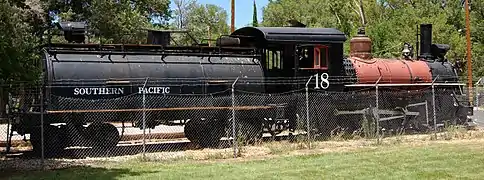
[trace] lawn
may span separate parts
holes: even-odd
[[[32,172],[14,175],[9,178],[14,179],[146,179],[272,179],[409,179],[484,179],[484,140],[451,140],[425,144],[400,144],[388,146],[376,146],[372,148],[364,148],[341,152],[330,152],[308,155],[287,155],[273,156],[262,158],[209,160],[199,161],[187,160],[164,162],[148,162],[130,161],[119,163],[109,163],[96,166],[71,168],[59,170],[52,170],[41,172]]]

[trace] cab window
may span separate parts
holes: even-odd
[[[329,61],[328,60],[328,47],[326,46],[319,45],[315,46],[308,46],[304,47],[299,50],[300,52],[299,67],[302,69],[320,69],[327,70],[328,68]]]

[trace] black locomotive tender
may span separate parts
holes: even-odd
[[[68,44],[49,44],[45,47],[43,85],[43,96],[35,94],[31,105],[38,104],[43,98],[45,153],[51,153],[73,145],[114,147],[121,138],[117,128],[106,122],[119,121],[134,121],[133,126],[143,128],[140,97],[145,93],[146,127],[152,128],[160,124],[172,125],[178,122],[185,125],[185,137],[205,147],[209,147],[227,135],[231,138],[232,109],[235,113],[237,129],[246,140],[259,139],[264,131],[274,135],[286,130],[293,132],[299,124],[306,124],[305,94],[285,96],[276,94],[303,89],[307,83],[313,88],[317,76],[319,89],[311,91],[310,108],[311,130],[316,135],[326,135],[337,126],[348,127],[350,131],[360,127],[361,115],[376,115],[371,113],[375,106],[374,81],[364,81],[365,78],[374,78],[359,71],[360,66],[343,54],[343,44],[347,39],[344,33],[332,28],[278,27],[245,27],[218,39],[215,46],[200,44],[189,46],[170,46],[170,31],[148,31],[148,43],[143,45],[115,44],[84,44],[85,27],[74,22],[60,23]],[[440,105],[445,106],[447,114],[439,114],[439,120],[445,119],[460,124],[468,122],[468,112],[473,110],[460,102],[455,107],[453,102],[463,98],[455,69],[443,56],[449,47],[431,44],[428,37],[431,32],[421,35],[422,52],[415,61],[426,61],[434,68],[430,77],[442,76],[434,83],[441,83],[438,87],[449,93],[437,97]],[[426,110],[420,103],[425,101],[432,102],[429,96],[423,91],[418,94],[395,93],[383,98],[380,107],[391,111],[381,111],[381,129],[433,127],[425,114]],[[20,121],[15,122],[12,129],[22,134],[30,134],[34,150],[40,151],[41,116],[38,108],[22,114]],[[362,59],[371,52],[371,41],[361,32],[351,44],[351,57]],[[383,76],[379,88],[391,87],[402,90],[428,88],[428,81],[413,81],[409,84],[395,84],[389,79],[408,78]],[[330,91],[347,92],[369,88],[368,94],[358,92],[351,96],[334,96],[324,93]],[[230,90],[235,81],[235,101],[233,105]],[[261,94],[248,96],[244,91]],[[239,98],[239,94],[246,94],[248,98]],[[328,78],[330,84],[320,83]],[[392,58],[389,62],[404,61]],[[193,94],[187,98],[179,94]],[[417,121],[408,121],[417,115]],[[444,85],[449,79],[455,82]],[[279,117],[280,109],[285,116]],[[380,67],[366,63],[365,67],[373,66]],[[366,41],[356,41],[359,37]]]

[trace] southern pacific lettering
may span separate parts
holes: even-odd
[[[96,87],[92,87],[88,88],[74,88],[74,92],[73,94],[77,96],[80,95],[125,95],[125,88],[116,88]],[[170,87],[148,87],[142,88],[144,87],[138,87],[137,89],[139,94],[143,94],[143,92],[146,94],[169,94],[170,92]],[[128,91],[126,94],[130,94]]]
[[[95,88],[74,88],[74,95],[101,95],[124,94],[124,89],[122,88],[104,88],[106,87],[99,88],[93,87]]]

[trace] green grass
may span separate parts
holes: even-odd
[[[334,152],[315,155],[285,156],[273,157],[260,160],[226,160],[155,162],[146,162],[132,161],[120,163],[112,163],[104,164],[99,167],[79,167],[60,170],[52,170],[40,172],[24,172],[11,177],[11,179],[141,179],[274,179],[282,180],[287,179],[484,179],[484,141],[464,141],[458,140],[451,143],[432,143],[428,145],[418,145],[406,144],[390,146],[377,146],[373,148],[365,148],[344,152]]]

